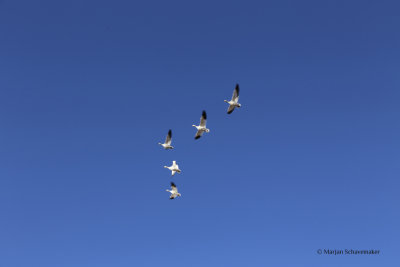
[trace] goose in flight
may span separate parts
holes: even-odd
[[[229,106],[227,112],[227,114],[231,114],[235,108],[236,107],[240,108],[242,104],[238,103],[239,97],[239,86],[237,83],[236,86],[233,92],[232,99],[230,101],[226,100],[223,101],[229,104]]]
[[[160,143],[157,143],[160,145],[164,147],[164,149],[172,149],[175,147],[171,146],[172,138],[172,133],[171,128],[168,132],[168,133],[165,140],[164,144]]]
[[[176,186],[172,181],[171,184],[171,190],[169,190],[167,189],[166,191],[171,193],[170,198],[170,199],[174,199],[179,196],[181,196],[180,192],[179,194],[178,191],[178,190]]]
[[[205,110],[203,110],[202,115],[200,119],[200,124],[199,126],[193,125],[191,125],[197,129],[197,131],[195,137],[195,139],[199,139],[202,135],[204,131],[205,132],[208,133],[210,130],[206,128],[206,125],[207,115]]]
[[[178,164],[177,166],[176,161],[173,161],[173,163],[170,167],[166,166],[163,167],[168,169],[171,170],[172,174],[172,176],[174,176],[176,172],[181,173],[181,169],[180,171]]]

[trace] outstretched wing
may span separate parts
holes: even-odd
[[[176,185],[172,182],[171,183],[172,194],[177,193],[177,189]]]
[[[237,102],[239,98],[239,86],[237,83],[236,86],[233,92],[232,98],[232,102],[233,101]]]
[[[170,145],[171,143],[172,134],[172,130],[170,129],[168,132],[168,133],[165,140],[165,144]]]
[[[229,105],[227,112],[227,114],[231,114],[235,108],[235,106],[233,105]]]
[[[205,110],[203,110],[202,115],[200,119],[200,126],[205,127],[206,125],[207,115]]]
[[[203,132],[204,131],[199,130],[196,132],[195,139],[198,139],[202,136]]]

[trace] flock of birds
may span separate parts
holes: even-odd
[[[194,138],[197,140],[202,136],[204,132],[209,133],[210,129],[206,128],[207,114],[205,110],[203,110],[199,125],[191,125],[197,129],[197,131]],[[226,100],[223,101],[229,104],[227,112],[229,115],[233,112],[236,107],[238,108],[242,105],[238,102],[239,98],[239,86],[237,83],[230,101]],[[164,143],[158,143],[166,150],[175,148],[171,145],[172,141],[172,130],[169,130]],[[170,199],[174,199],[179,196],[181,196],[175,183],[171,182],[171,189],[165,190],[170,193]],[[173,177],[177,173],[182,173],[176,161],[173,161],[171,166],[163,166],[170,170]]]

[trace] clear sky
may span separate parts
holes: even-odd
[[[0,6],[0,267],[37,267],[228,266],[302,266],[306,267],[337,266],[399,266],[400,106],[400,5],[398,1],[84,1],[21,1],[1,0]],[[339,256],[317,255],[317,249],[380,249],[379,256]],[[241,108],[227,116],[224,100],[230,98],[236,82],[241,86]],[[198,124],[202,109],[208,112],[210,133],[195,141],[193,124]],[[164,140],[167,130],[172,128],[174,151],[164,151],[157,143]],[[170,164],[175,159],[183,171],[172,178],[163,166]],[[176,183],[183,197],[170,201],[168,190],[171,181]]]

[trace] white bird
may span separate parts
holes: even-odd
[[[166,166],[163,167],[168,169],[171,170],[172,174],[172,176],[174,176],[176,172],[181,173],[181,169],[180,171],[178,164],[177,166],[176,161],[173,161],[173,163],[170,167]]]
[[[178,191],[178,190],[176,186],[172,181],[171,183],[171,189],[173,190],[169,190],[167,189],[166,191],[171,193],[170,198],[170,199],[174,199],[179,196],[181,196],[180,192],[179,194]]]
[[[199,126],[193,125],[191,125],[197,129],[197,131],[195,137],[195,139],[199,139],[202,136],[203,132],[207,132],[207,134],[210,130],[206,128],[206,125],[207,115],[205,110],[203,110],[202,115],[200,119],[200,124]]]
[[[164,149],[172,149],[175,147],[171,146],[172,138],[172,133],[171,128],[168,132],[168,133],[165,140],[164,144],[160,143],[157,143],[160,145],[164,147]]]
[[[229,114],[231,114],[235,108],[236,107],[240,108],[242,104],[238,103],[239,97],[239,86],[237,83],[236,86],[233,92],[232,99],[230,101],[226,100],[223,101],[229,104],[229,106],[227,112]]]

